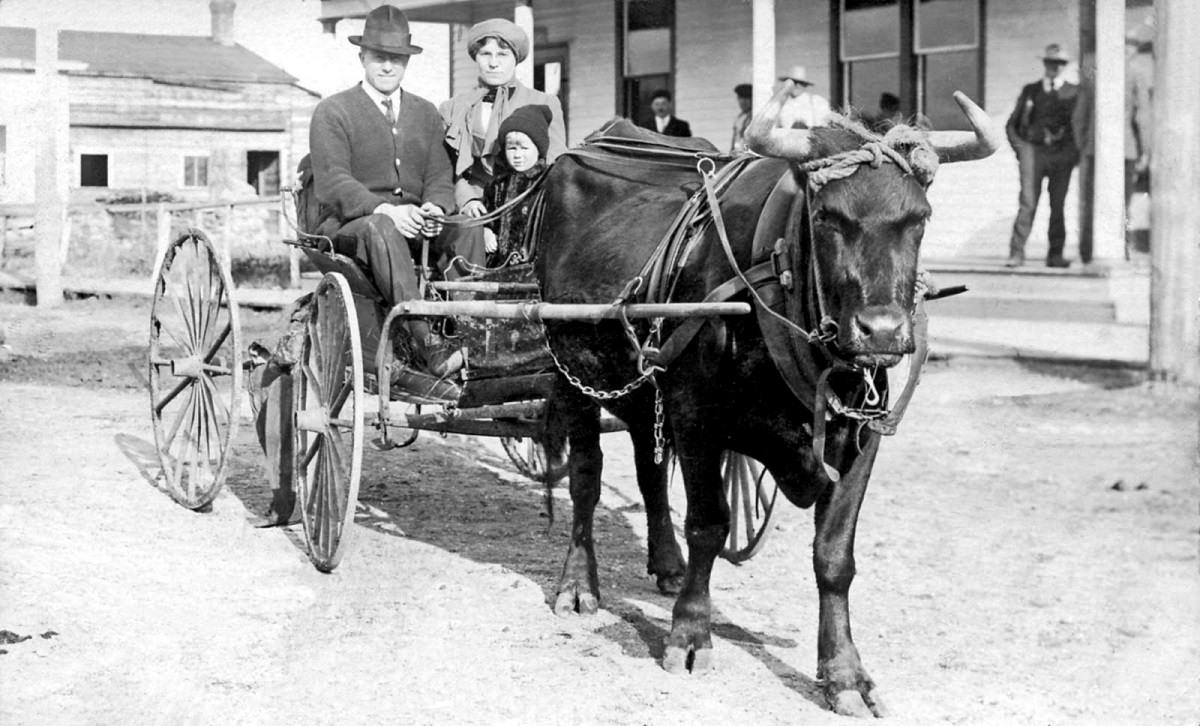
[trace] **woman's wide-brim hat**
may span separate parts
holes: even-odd
[[[349,36],[348,40],[351,44],[367,49],[395,55],[413,55],[422,53],[424,48],[412,44],[408,20],[403,11],[389,5],[382,5],[371,11],[366,17],[362,35]]]
[[[788,72],[784,73],[779,76],[779,81],[790,80],[804,86],[809,86],[814,85],[812,81],[808,80],[806,67],[802,65],[794,65]]]
[[[492,18],[478,23],[470,28],[467,34],[467,49],[473,60],[475,56],[474,48],[479,41],[489,37],[494,37],[503,41],[512,48],[518,64],[528,58],[529,46],[528,36],[522,28],[512,21],[501,18]]]
[[[1044,55],[1040,58],[1043,62],[1060,63],[1065,64],[1070,62],[1070,55],[1058,44],[1050,44],[1046,46]]]

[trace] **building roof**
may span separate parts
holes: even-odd
[[[297,79],[255,53],[239,45],[222,45],[205,36],[159,35],[63,30],[60,34],[59,52],[61,60],[86,66],[73,72],[158,79],[293,84]],[[32,68],[35,52],[35,31],[31,28],[0,27],[0,58],[10,58],[28,63]]]

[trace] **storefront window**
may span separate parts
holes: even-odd
[[[899,99],[902,117],[927,120],[936,129],[966,128],[966,122],[952,97],[953,90],[961,90],[981,103],[980,0],[841,0],[839,50],[841,61],[842,104],[852,106],[868,116],[879,115],[882,96],[887,93]]]

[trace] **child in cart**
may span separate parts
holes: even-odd
[[[498,132],[504,148],[503,162],[497,164],[495,176],[485,190],[485,203],[488,209],[497,209],[525,191],[547,168],[546,156],[549,143],[549,128],[552,117],[552,110],[546,105],[529,105],[515,109],[502,124]],[[491,224],[484,232],[488,267],[494,268],[528,260],[524,239],[529,213],[529,204],[522,204]]]

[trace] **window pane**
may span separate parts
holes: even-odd
[[[626,76],[638,76],[670,72],[670,52],[671,30],[667,28],[631,31],[627,36],[626,49],[627,66]]]
[[[898,53],[900,40],[900,11],[899,0],[844,0],[842,51],[842,58],[846,59],[867,56]]]
[[[673,6],[673,0],[628,0],[627,9],[627,30],[632,31],[655,28],[665,28],[670,26]]]
[[[874,114],[878,112],[880,97],[884,92],[899,96],[899,61],[895,58],[858,61],[846,64],[846,78],[849,105],[867,113]]]
[[[108,187],[108,176],[107,172],[108,160],[107,155],[93,154],[80,154],[80,185],[86,187]]]
[[[936,129],[947,129],[970,130],[969,124],[952,97],[954,90],[960,90],[977,101],[981,100],[978,84],[978,50],[930,54],[923,57],[924,72],[923,83],[923,112]]]
[[[974,46],[978,44],[977,32],[978,18],[978,0],[920,0],[917,9],[916,45],[918,50],[927,50],[943,47]]]

